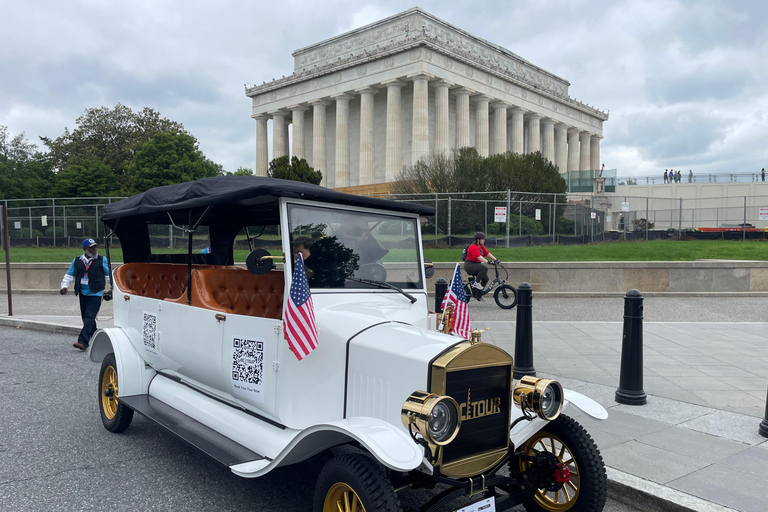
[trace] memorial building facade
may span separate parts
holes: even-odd
[[[568,95],[569,82],[530,63],[504,48],[476,37],[416,7],[396,15],[293,52],[294,74],[245,90],[252,101],[252,116],[256,121],[256,176],[267,176],[271,128],[271,158],[287,155],[305,158],[311,166],[323,173],[323,186],[362,192],[384,192],[402,169],[431,154],[448,154],[454,149],[471,145],[483,156],[510,151],[518,153],[540,152],[557,166],[560,171],[600,169],[600,142],[608,113],[575,100]]]

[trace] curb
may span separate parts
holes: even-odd
[[[608,479],[608,496],[615,501],[649,512],[738,512],[733,509],[722,506],[654,482],[649,481],[613,468],[606,467]]]
[[[18,329],[24,329],[35,330],[45,332],[64,334],[71,334],[78,335],[83,328],[72,326],[64,326],[59,324],[37,321],[19,319],[15,319],[11,317],[3,316],[0,319],[0,326],[15,327]]]

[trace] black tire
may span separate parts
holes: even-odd
[[[357,498],[367,512],[402,512],[402,508],[384,468],[368,456],[353,453],[339,456],[332,459],[324,466],[319,475],[315,490],[313,508],[314,512],[346,511],[345,507],[337,508],[336,499],[346,494],[350,499],[350,511],[353,510],[352,499]],[[356,510],[360,510],[359,505]]]
[[[603,459],[593,439],[580,424],[566,415],[562,415],[545,426],[525,443],[521,448],[529,454],[533,450],[553,452],[553,441],[555,454],[571,471],[571,481],[557,491],[537,490],[534,499],[523,504],[527,512],[600,512],[604,508],[607,492],[607,479]],[[525,470],[529,462],[522,461],[518,456],[510,462],[512,471]],[[567,485],[568,499],[564,493]],[[561,502],[556,502],[555,497]],[[564,452],[560,454],[564,447]]]
[[[510,285],[504,284],[496,289],[494,293],[494,300],[499,307],[503,309],[511,309],[515,307],[517,303],[517,289]]]
[[[109,432],[118,433],[125,431],[130,424],[133,418],[134,411],[126,406],[118,402],[118,379],[117,368],[114,354],[110,353],[104,358],[99,375],[98,392],[99,393],[98,400],[100,413],[103,425]]]

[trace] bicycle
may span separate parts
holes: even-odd
[[[497,305],[503,309],[511,309],[515,307],[517,303],[517,289],[511,285],[505,283],[509,277],[507,269],[501,265],[496,259],[492,262],[495,272],[495,277],[484,290],[474,287],[475,279],[475,275],[468,275],[468,281],[463,283],[468,302],[472,296],[478,299],[494,290],[494,299]],[[499,268],[501,268],[506,274],[504,279],[500,279]]]

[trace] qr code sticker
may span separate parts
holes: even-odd
[[[257,386],[261,386],[263,382],[264,352],[264,345],[263,341],[244,338],[234,337],[233,341],[232,364],[232,380]]]
[[[143,342],[146,348],[154,350],[156,349],[157,333],[157,316],[145,311],[143,315]]]

